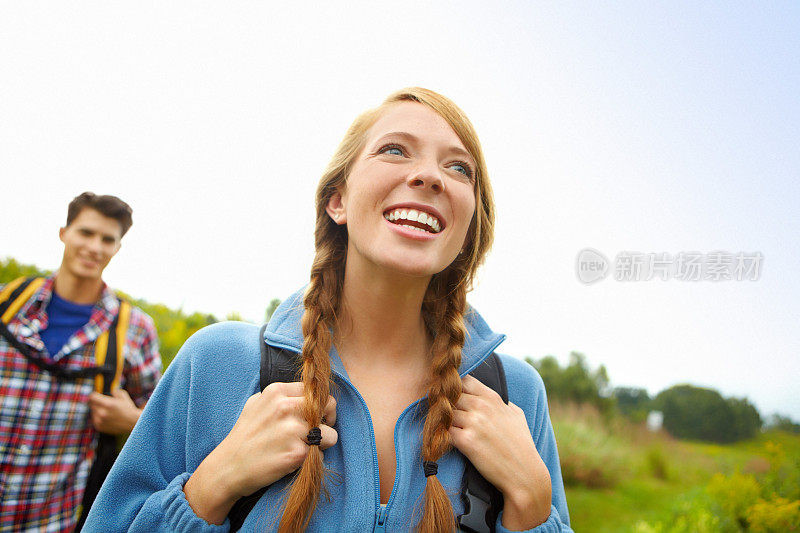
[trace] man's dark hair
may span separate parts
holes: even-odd
[[[95,210],[107,217],[112,218],[118,221],[121,227],[121,236],[124,236],[132,224],[132,210],[129,205],[117,197],[110,195],[97,195],[91,192],[84,192],[73,199],[68,206],[67,225],[68,227],[80,213],[83,209],[90,208]]]

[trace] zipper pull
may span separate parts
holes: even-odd
[[[384,506],[379,505],[379,508],[376,517],[376,521],[374,529],[374,533],[382,533],[386,531],[386,522],[387,512]]]

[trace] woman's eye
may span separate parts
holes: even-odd
[[[465,164],[458,163],[454,163],[450,168],[454,169],[454,170],[463,174],[468,177],[472,178],[472,172],[470,167]]]
[[[388,145],[383,147],[379,151],[379,153],[383,153],[393,155],[403,156],[404,153],[401,147],[397,145]]]

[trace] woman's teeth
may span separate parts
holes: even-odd
[[[400,208],[384,213],[384,218],[389,221],[402,226],[431,233],[438,233],[441,229],[441,225],[438,219],[431,214],[413,209]],[[411,222],[404,224],[399,221]]]

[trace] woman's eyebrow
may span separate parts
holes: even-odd
[[[403,138],[412,143],[418,143],[419,139],[418,137],[408,132],[399,131],[397,132],[393,132],[387,133],[382,136],[375,141],[377,143],[382,141],[388,138],[395,137],[399,137]]]

